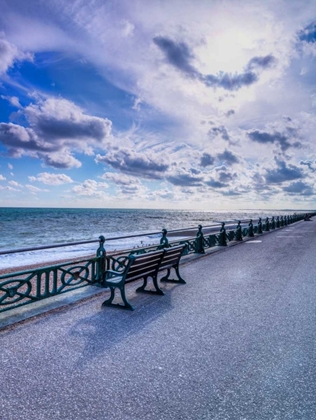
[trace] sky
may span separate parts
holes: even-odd
[[[233,0],[83,0],[0,0],[0,207],[79,207],[220,210],[255,209],[316,209],[316,5],[314,0],[243,1]]]

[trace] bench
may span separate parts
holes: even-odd
[[[134,308],[127,299],[125,291],[125,284],[136,280],[143,279],[143,285],[136,289],[136,292],[151,293],[153,294],[164,295],[158,284],[158,273],[167,269],[167,274],[160,280],[166,282],[175,282],[185,284],[184,280],[179,273],[179,262],[186,245],[176,246],[139,255],[131,255],[125,258],[125,262],[119,271],[113,270],[106,270],[102,284],[103,287],[109,287],[111,293],[110,298],[103,302],[102,306],[111,306],[125,309],[134,310]],[[119,289],[124,305],[113,303],[115,295],[115,289]],[[151,277],[153,282],[154,290],[147,290],[148,278]],[[178,279],[173,279],[169,278],[170,272],[173,267]]]
[[[180,259],[187,245],[185,244],[180,245],[164,249],[164,254],[158,270],[160,272],[164,270],[168,270],[166,276],[162,277],[159,281],[163,282],[179,283],[186,284],[185,280],[180,276],[179,267]],[[176,274],[178,278],[176,279],[169,278],[172,267],[174,269]]]

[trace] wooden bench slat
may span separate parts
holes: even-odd
[[[168,269],[168,274],[160,281],[169,281],[181,283],[186,283],[180,276],[178,267],[181,256],[186,245],[181,245],[172,248],[168,248],[140,255],[132,255],[127,258],[128,262],[125,268],[122,272],[116,272],[112,270],[109,270],[105,273],[103,285],[106,287],[110,287],[111,297],[102,304],[105,306],[116,306],[127,309],[135,309],[128,301],[125,294],[125,283],[140,279],[144,280],[143,285],[136,290],[148,293],[164,294],[158,285],[157,276],[159,271]],[[115,287],[120,290],[124,306],[118,305],[112,303],[115,295]],[[146,290],[148,276],[152,278],[155,290]],[[178,277],[178,280],[169,279],[170,269],[174,268]],[[108,274],[113,277],[108,278]]]

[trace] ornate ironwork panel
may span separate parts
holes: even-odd
[[[91,259],[86,259],[74,262],[69,262],[62,264],[52,266],[33,269],[19,272],[5,274],[0,276],[0,312],[47,298],[91,284],[96,284],[99,280],[99,266],[101,257],[96,257]]]

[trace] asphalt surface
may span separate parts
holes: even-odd
[[[134,312],[104,307],[100,304],[109,296],[107,292],[28,320],[0,331],[1,352],[0,420],[55,420],[59,419],[78,420],[120,419],[125,420],[161,419],[262,420],[316,420],[316,222],[315,218],[312,222],[299,222],[268,234],[257,236],[252,240],[197,259],[181,266],[181,274],[188,281],[186,285],[162,285],[165,296],[134,294],[137,284],[130,284],[127,297],[136,308]]]

